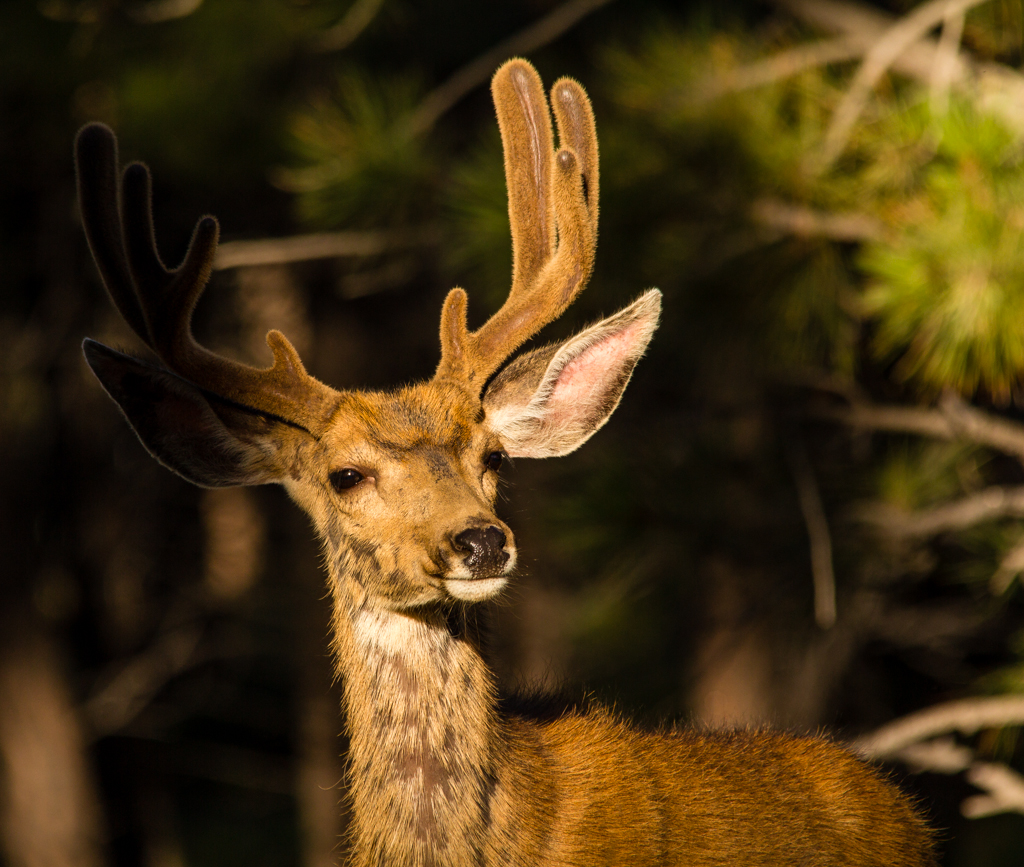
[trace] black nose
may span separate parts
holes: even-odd
[[[464,530],[453,537],[452,542],[454,550],[467,555],[463,561],[474,576],[498,575],[508,562],[509,554],[504,551],[506,536],[498,526],[491,525],[483,527],[474,527]]]

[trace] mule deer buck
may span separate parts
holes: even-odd
[[[467,606],[499,595],[514,572],[517,554],[512,532],[493,512],[503,457],[551,457],[571,453],[607,421],[658,324],[661,294],[650,290],[624,309],[563,342],[508,359],[522,344],[564,311],[587,283],[595,256],[598,207],[598,154],[592,107],[579,83],[561,78],[550,92],[561,147],[555,151],[547,99],[536,71],[524,60],[511,60],[496,73],[492,88],[504,147],[514,258],[511,292],[503,307],[476,332],[466,330],[466,293],[452,289],[441,313],[441,361],[432,380],[384,393],[334,390],[309,376],[292,345],[276,330],[266,335],[275,363],[261,370],[225,359],[198,345],[191,334],[191,314],[211,272],[219,230],[213,217],[200,219],[182,266],[165,269],[154,242],[148,170],[140,164],[128,165],[118,188],[116,139],[105,125],[87,125],[76,139],[79,192],[87,238],[104,282],[122,316],[159,361],[143,361],[86,339],[86,360],[154,458],[202,487],[278,483],[309,513],[325,547],[334,607],[333,639],[350,741],[351,852],[357,865],[887,865],[932,865],[929,831],[906,798],[874,771],[826,740],[762,732],[639,731],[605,709],[577,709],[538,718],[503,705],[476,638],[456,624]]]

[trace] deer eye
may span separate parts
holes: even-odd
[[[345,468],[337,470],[331,472],[328,477],[331,485],[335,491],[340,492],[353,487],[363,480],[364,476],[356,470],[351,468]]]
[[[484,462],[487,469],[496,472],[498,471],[503,461],[504,456],[501,451],[493,451],[487,455]]]

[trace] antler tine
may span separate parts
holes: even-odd
[[[595,243],[598,218],[599,186],[599,156],[595,120],[590,102],[582,86],[575,80],[561,77],[553,86],[551,92],[551,103],[555,114],[561,146],[570,149],[580,162],[580,170],[583,186],[583,194],[586,201]]]
[[[101,124],[91,124],[80,131],[76,144],[81,209],[89,243],[104,281],[116,305],[131,327],[171,370],[211,394],[241,406],[283,419],[317,434],[323,428],[337,403],[337,393],[308,375],[292,344],[277,330],[266,335],[275,360],[270,368],[260,369],[227,359],[197,344],[191,332],[192,313],[212,273],[219,232],[215,217],[203,217],[197,224],[183,263],[175,270],[163,265],[156,245],[151,208],[151,180],[148,168],[137,162],[126,167],[122,180],[120,202],[117,193],[117,144],[112,130]]]
[[[569,79],[560,79],[552,89],[552,100],[559,131],[561,150],[554,154],[550,115],[538,73],[523,59],[513,59],[498,70],[491,85],[503,142],[513,249],[513,279],[509,296],[502,308],[475,333],[467,333],[465,321],[466,295],[460,288],[449,293],[442,312],[442,359],[437,378],[463,378],[475,387],[482,384],[514,350],[565,310],[586,284],[592,269],[597,232],[598,158],[596,131],[591,106],[581,85]]]
[[[118,158],[116,137],[108,127],[99,123],[92,123],[82,128],[78,133],[75,144],[76,170],[80,208],[87,241],[105,286],[119,312],[135,333],[146,343],[150,343],[148,328],[135,288],[124,251],[121,233],[121,222],[118,201]]]

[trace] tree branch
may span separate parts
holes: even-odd
[[[131,19],[139,23],[148,24],[160,23],[189,16],[197,10],[202,4],[204,0],[149,0],[143,3],[137,3],[127,7],[126,12]]]
[[[1024,813],[1024,777],[1005,765],[985,762],[975,762],[967,772],[967,780],[973,785],[986,791],[985,795],[978,795],[965,799],[961,806],[962,814],[968,818],[979,818],[1009,812]]]
[[[820,628],[828,629],[836,624],[836,600],[831,538],[827,519],[810,463],[801,445],[796,440],[787,451],[802,513],[808,533],[813,581],[815,619]]]
[[[1024,777],[1004,764],[978,761],[975,753],[971,748],[957,743],[953,737],[940,737],[910,744],[893,753],[888,754],[884,757],[905,762],[914,773],[927,772],[946,774],[955,774],[966,771],[966,781],[985,792],[966,798],[961,805],[961,813],[967,818],[979,818],[1009,812],[1024,813]]]
[[[928,537],[944,532],[962,530],[986,521],[1004,517],[1024,517],[1024,486],[1016,487],[992,486],[980,492],[934,508],[915,512],[908,512],[886,503],[874,501],[860,504],[851,513],[852,518],[862,523],[872,525],[887,536],[901,538]]]
[[[998,568],[991,578],[989,584],[990,591],[997,596],[1004,594],[1010,587],[1015,579],[1024,571],[1024,538],[1021,538],[1003,558]]]
[[[855,213],[832,213],[819,211],[803,205],[795,204],[772,198],[763,198],[754,202],[750,209],[750,217],[761,225],[800,237],[823,237],[842,242],[876,240],[882,237],[884,231],[881,223],[868,215]]]
[[[838,37],[800,45],[755,62],[729,70],[704,80],[694,88],[690,99],[697,103],[710,101],[729,93],[760,87],[797,74],[807,69],[861,57],[870,45],[864,40],[845,35]]]
[[[992,415],[969,405],[953,395],[945,395],[936,409],[917,407],[879,405],[857,402],[844,406],[817,407],[810,410],[810,415],[818,419],[838,422],[852,427],[897,433],[915,434],[936,439],[953,440],[960,439],[994,449],[1024,461],[1024,425]]]
[[[966,52],[959,52],[952,63],[951,86],[962,93],[982,110],[993,113],[1018,131],[1024,131],[1024,76],[1010,67],[997,63],[976,61]],[[896,21],[892,16],[869,6],[850,0],[772,0],[775,4],[810,26],[861,41],[867,46],[875,44]],[[930,37],[923,37],[910,44],[893,61],[892,68],[929,86],[935,73],[935,56],[939,45]]]
[[[849,89],[834,113],[826,133],[818,167],[822,171],[827,170],[844,149],[855,124],[863,111],[872,90],[899,55],[944,19],[963,12],[988,0],[930,0],[916,8],[890,27],[866,54]]]
[[[341,50],[349,46],[366,28],[373,20],[383,5],[384,0],[356,0],[346,12],[341,21],[316,36],[310,43],[310,47],[313,51],[326,53]]]
[[[984,729],[999,728],[1024,724],[1024,695],[1006,695],[994,697],[979,697],[944,703],[906,716],[891,722],[870,733],[859,738],[850,745],[855,752],[869,759],[898,758],[901,751],[910,746],[952,732],[970,735]]]
[[[202,632],[201,625],[193,624],[163,633],[149,648],[135,656],[117,670],[84,704],[83,711],[91,726],[93,736],[99,738],[117,731],[130,723],[152,700],[155,695],[173,678],[195,665]]]
[[[233,241],[222,243],[217,250],[214,268],[219,270],[240,267],[279,264],[324,258],[361,257],[379,255],[390,250],[433,245],[439,241],[439,232],[433,225],[385,231],[347,231],[298,235],[285,238],[250,241]]]
[[[941,32],[934,58],[930,87],[930,101],[934,117],[944,117],[948,111],[949,91],[957,71],[957,63],[966,15],[962,12],[947,12],[943,19]]]
[[[411,122],[411,128],[416,135],[425,132],[445,113],[471,90],[490,78],[497,66],[511,57],[531,52],[553,41],[586,16],[607,4],[611,0],[567,0],[544,17],[496,45],[460,69],[445,82],[426,96],[414,113]]]

